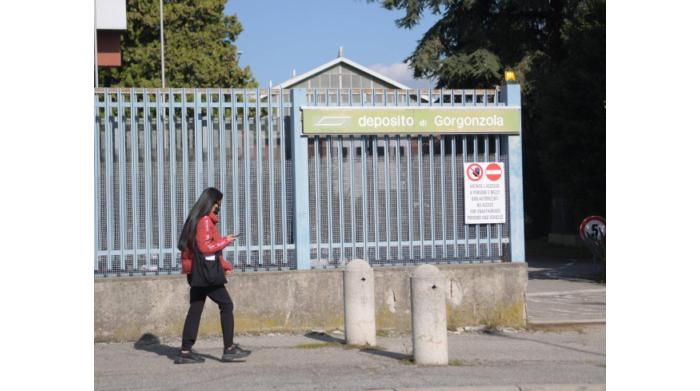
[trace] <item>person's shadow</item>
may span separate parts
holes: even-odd
[[[144,333],[134,344],[134,348],[137,350],[147,351],[166,357],[174,362],[175,359],[179,353],[180,349],[178,347],[174,347],[162,344],[156,335],[149,333]],[[196,354],[202,357],[218,361],[222,361],[217,357],[195,351]]]

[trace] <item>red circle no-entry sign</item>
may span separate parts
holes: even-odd
[[[493,181],[497,181],[501,177],[502,173],[501,167],[497,164],[496,163],[492,163],[487,166],[486,171],[486,175],[489,180]]]

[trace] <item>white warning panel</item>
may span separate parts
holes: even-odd
[[[504,164],[500,162],[473,162],[464,164],[465,204],[465,224],[493,224],[506,222],[506,196]]]

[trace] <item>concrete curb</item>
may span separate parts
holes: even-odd
[[[408,388],[374,389],[370,391],[605,391],[605,384],[547,384],[545,385],[517,385],[495,386],[473,386],[451,387]]]
[[[588,319],[586,320],[547,320],[527,321],[527,327],[554,326],[577,326],[600,325],[606,325],[606,319]]]
[[[582,289],[578,290],[558,291],[537,292],[531,293],[526,293],[527,297],[541,297],[552,296],[571,295],[576,294],[599,293],[605,293],[607,288],[597,288],[595,289]]]

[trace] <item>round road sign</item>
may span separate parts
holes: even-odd
[[[604,218],[599,216],[590,216],[585,218],[581,224],[579,230],[580,238],[583,240],[590,240],[597,241],[605,239],[606,231],[606,223]]]
[[[466,173],[467,177],[472,181],[478,181],[482,178],[483,174],[483,170],[480,164],[476,163],[473,163],[468,166],[467,165]]]
[[[495,163],[490,163],[486,168],[486,177],[492,181],[496,181],[500,179],[502,174],[502,171],[500,165]]]

